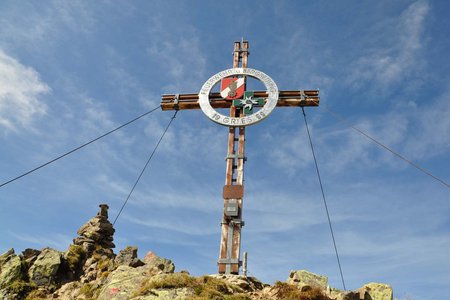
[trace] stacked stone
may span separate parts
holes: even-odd
[[[99,204],[100,210],[96,216],[92,218],[86,223],[77,231],[78,237],[73,240],[74,244],[77,245],[82,246],[86,252],[91,253],[99,247],[103,249],[110,249],[115,248],[115,244],[113,242],[113,235],[115,231],[112,224],[108,221],[108,208],[109,208],[107,204]]]

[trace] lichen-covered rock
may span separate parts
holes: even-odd
[[[56,281],[56,275],[61,264],[62,253],[53,249],[49,248],[45,248],[38,256],[29,270],[28,273],[30,280],[39,286],[51,284]]]
[[[131,295],[135,293],[141,286],[143,282],[153,275],[145,266],[136,268],[121,265],[115,270],[109,274],[105,283],[99,294],[98,300],[122,300],[129,299]]]
[[[289,277],[286,282],[290,284],[295,285],[301,290],[303,290],[314,287],[317,287],[324,290],[327,288],[328,282],[328,277],[309,272],[305,270],[300,270],[296,271],[291,271]]]
[[[360,297],[361,299],[380,300],[392,300],[393,298],[393,290],[391,286],[386,284],[378,283],[368,283],[359,289]]]
[[[150,251],[149,251],[144,258],[144,263],[145,263],[147,267],[152,268],[152,267],[160,270],[165,273],[173,273],[175,270],[175,266],[171,260],[159,257],[154,253]]]
[[[0,299],[8,299],[7,296],[8,298],[8,293],[6,289],[0,289]]]
[[[63,254],[64,259],[67,263],[68,271],[70,271],[73,275],[77,273],[81,268],[82,264],[84,261],[86,257],[86,253],[82,247],[78,245],[70,245],[67,251]]]
[[[22,260],[26,265],[28,267],[32,265],[37,258],[41,251],[34,249],[33,249],[28,248],[24,250],[20,256],[21,256]]]
[[[11,256],[15,255],[15,252],[13,248],[10,249],[6,252],[1,255],[0,256],[0,267],[8,260],[9,260]]]
[[[138,293],[144,282],[148,281],[148,279],[161,274],[173,273],[175,269],[174,263],[167,259],[161,258],[150,252],[146,257],[145,262],[142,266],[134,267],[123,265],[118,266],[117,269],[111,271],[105,281],[99,293],[98,300],[115,299],[115,300],[130,299],[131,295],[136,294],[136,297],[141,296],[145,296],[146,298],[138,298],[141,299],[164,299],[162,294],[175,297],[176,293],[181,295],[186,293],[179,291],[174,294],[171,292],[162,292],[160,298],[148,298],[152,295],[141,295]],[[185,299],[183,298],[166,298],[169,299]],[[129,250],[133,250],[131,246]]]
[[[144,264],[141,260],[137,258],[137,251],[138,251],[137,247],[127,246],[127,247],[119,252],[114,261],[115,265],[122,265],[134,267],[138,267],[144,265]]]
[[[177,288],[175,289],[163,289],[153,290],[147,295],[134,297],[131,299],[136,300],[184,300],[188,299],[192,297],[193,293],[192,289],[186,288]]]
[[[115,230],[111,224],[108,219],[108,205],[104,204],[99,204],[100,210],[96,216],[92,218],[80,228],[77,232],[79,236],[73,240],[74,244],[77,245],[82,246],[87,253],[91,253],[95,250],[97,246],[101,248],[108,249],[116,248],[113,242],[113,237]]]
[[[243,290],[245,292],[250,292],[261,291],[266,285],[264,284],[256,278],[255,277],[251,277],[240,275],[236,275],[216,274],[214,275],[209,275],[209,277],[211,277],[219,279],[224,281],[230,284],[237,286]]]
[[[81,283],[77,281],[73,281],[65,284],[53,294],[53,298],[65,300],[79,299],[80,291],[80,289],[82,285]]]
[[[21,270],[21,260],[19,256],[15,255],[14,249],[10,249],[10,250],[0,256],[0,289],[5,287],[9,285],[13,282],[17,280],[21,279],[22,275]]]
[[[351,291],[342,291],[338,289],[334,288],[327,288],[326,293],[326,295],[332,299],[337,300],[361,300],[359,292]]]

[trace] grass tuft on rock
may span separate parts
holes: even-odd
[[[203,276],[197,279],[197,284],[194,288],[194,295],[189,300],[212,299],[237,300],[245,300],[250,299],[247,295],[243,294],[243,290],[237,285],[230,284],[223,280],[207,276]]]
[[[273,287],[278,290],[276,295],[278,299],[289,300],[333,300],[328,297],[318,288],[313,288],[306,290],[308,291],[303,291],[299,290],[297,286],[282,282],[277,281]]]
[[[195,278],[183,273],[173,273],[171,274],[162,274],[154,277],[145,283],[141,290],[146,291],[153,289],[171,289],[175,288],[194,287],[197,283]]]
[[[16,280],[4,288],[9,292],[7,293],[9,293],[17,295],[20,299],[25,298],[25,296],[31,292],[32,290],[36,289],[36,285],[22,280]]]
[[[38,289],[35,289],[29,293],[25,299],[26,300],[44,300],[46,299],[48,295],[42,290]]]
[[[153,294],[154,290],[163,289],[168,289],[187,288],[192,290],[192,296],[187,299],[189,300],[214,299],[227,300],[251,300],[247,295],[243,294],[243,290],[239,287],[228,283],[222,280],[206,276],[198,278],[192,277],[185,273],[174,273],[172,274],[163,274],[155,276],[144,283],[141,287],[133,296],[134,297]]]
[[[85,297],[85,298],[89,300],[93,299],[97,299],[100,292],[100,290],[92,284],[90,283],[85,283],[80,289],[79,293]]]
[[[75,271],[78,269],[80,262],[84,259],[86,254],[82,246],[76,245],[70,245],[68,250],[66,254],[66,259],[70,270]]]

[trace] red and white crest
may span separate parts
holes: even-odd
[[[222,98],[229,100],[240,99],[243,95],[245,90],[245,86],[244,84],[245,82],[243,77],[227,77],[222,79],[221,84],[221,94]]]

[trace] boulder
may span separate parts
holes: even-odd
[[[38,256],[29,270],[28,273],[30,280],[39,286],[51,284],[56,281],[56,275],[61,264],[62,253],[53,249],[49,248],[45,248]]]
[[[359,292],[351,291],[344,291],[334,288],[327,288],[326,295],[330,298],[336,300],[361,300],[359,294],[360,296]]]
[[[316,287],[325,290],[328,284],[328,277],[309,272],[305,270],[299,270],[297,271],[291,271],[289,277],[286,282],[290,284],[295,285],[301,290],[304,291],[313,287]]]
[[[175,266],[171,260],[159,257],[156,254],[151,251],[149,251],[144,258],[144,262],[148,268],[155,268],[160,270],[164,273],[173,273],[175,270]]]
[[[147,295],[134,297],[133,300],[186,300],[191,298],[193,294],[192,290],[188,288],[177,288],[175,289],[163,289],[153,290]]]
[[[91,219],[80,228],[77,232],[86,242],[91,242],[93,241],[99,243],[108,242],[112,242],[112,237],[115,231],[111,223],[105,218],[97,215]]]
[[[10,250],[0,256],[0,289],[1,289],[11,284],[11,283],[20,279],[24,276],[22,276],[21,260],[19,256],[15,255],[14,249],[10,249]]]
[[[175,269],[175,265],[170,260],[159,257],[152,252],[149,252],[144,259],[145,264],[141,266],[135,267],[124,265],[120,265],[108,275],[100,292],[97,300],[116,299],[114,300],[129,299],[132,294],[139,295],[138,291],[149,278],[167,273],[173,273]],[[158,290],[157,297],[150,298],[155,294],[140,296],[132,299],[186,299],[179,295],[185,295],[187,292],[180,289],[176,289],[165,292]],[[123,257],[135,257],[134,247],[126,247]]]
[[[117,269],[110,273],[98,297],[98,300],[107,300],[112,299],[119,300],[124,299],[129,299],[131,295],[138,291],[144,281],[146,281],[152,274],[145,267],[141,267],[135,268],[128,266],[121,265]]]
[[[100,210],[96,216],[92,218],[80,228],[77,232],[79,236],[72,241],[76,245],[82,246],[87,253],[91,253],[98,248],[97,245],[101,248],[110,249],[115,248],[115,244],[113,242],[113,237],[115,230],[111,224],[108,219],[108,205],[104,204],[99,204]]]
[[[13,248],[10,249],[6,252],[1,255],[0,256],[0,267],[8,260],[14,255],[15,255],[15,252]]]
[[[60,299],[68,299],[66,300],[73,299],[79,299],[81,283],[77,281],[73,281],[65,284],[53,294],[53,298]]]
[[[141,260],[137,258],[137,251],[138,251],[137,247],[127,246],[127,247],[119,252],[114,261],[115,265],[124,265],[134,267],[138,267],[144,265],[144,264]]]
[[[219,279],[224,281],[230,284],[237,286],[242,289],[243,292],[254,292],[263,290],[263,289],[266,285],[264,284],[256,278],[254,277],[250,277],[241,275],[223,274],[217,274],[213,275],[209,275],[209,277],[211,277]]]
[[[366,300],[392,300],[393,298],[393,290],[391,286],[386,284],[378,283],[368,283],[359,289],[360,298]]]
[[[22,252],[21,257],[24,262],[29,266],[31,266],[34,262],[38,256],[41,252],[41,251],[34,249],[33,249],[28,248],[23,251]]]

